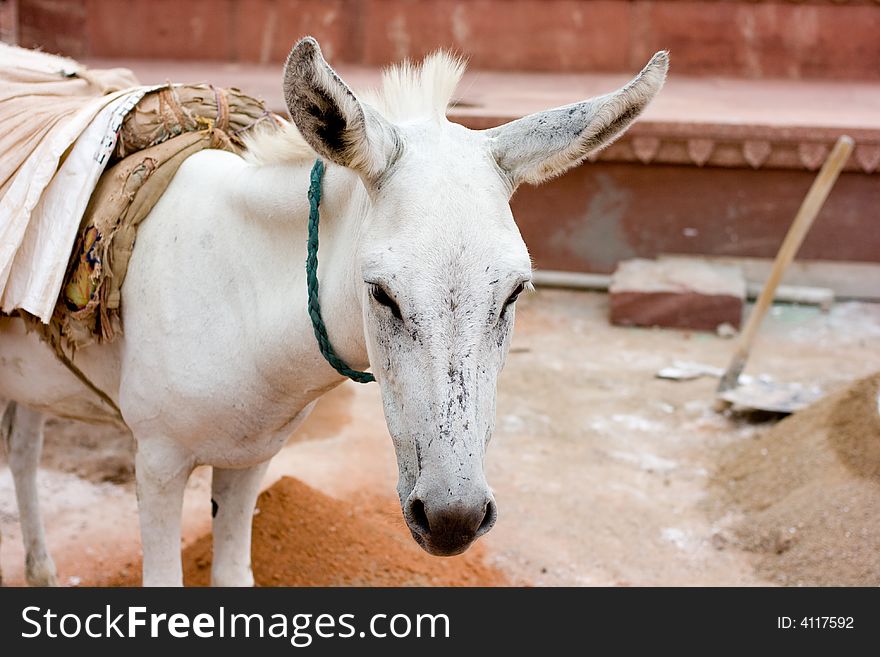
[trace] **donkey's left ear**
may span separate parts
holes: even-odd
[[[616,92],[570,105],[530,115],[487,131],[493,154],[500,168],[507,173],[514,188],[523,182],[537,184],[563,173],[584,160],[591,153],[609,144],[624,132],[663,86],[668,68],[668,52],[662,51],[655,54],[642,71],[629,83]]]
[[[340,165],[353,169],[369,181],[374,180],[384,172],[396,155],[401,144],[395,127],[370,107],[362,104],[324,59],[317,41],[311,37],[305,37],[296,44],[289,55],[284,70],[284,96],[292,119],[305,140],[320,156]]]

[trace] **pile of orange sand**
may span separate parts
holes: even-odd
[[[293,478],[284,477],[260,496],[253,525],[252,559],[256,585],[262,586],[495,586],[508,584],[502,573],[484,562],[484,552],[478,543],[462,556],[443,558],[430,556],[418,547],[405,527],[398,503],[386,500],[364,499],[351,503],[331,498]],[[210,580],[211,536],[206,534],[184,550],[184,577],[186,585],[207,586]],[[139,585],[139,576],[120,574],[110,585]],[[139,573],[140,568],[137,564],[133,571]]]
[[[739,514],[731,529],[734,543],[756,554],[756,567],[760,575],[784,585],[880,585],[880,413],[877,408],[880,373],[870,376],[788,418],[758,438],[726,449],[716,480],[721,507],[733,506]]]

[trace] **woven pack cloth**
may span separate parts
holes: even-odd
[[[195,85],[172,84],[147,93],[127,115],[122,124],[113,157],[98,182],[88,204],[72,251],[63,285],[50,321],[46,325],[32,317],[30,323],[59,353],[66,347],[74,350],[94,343],[111,341],[121,333],[120,293],[134,246],[137,226],[147,216],[164,192],[182,163],[192,154],[208,148],[239,152],[244,148],[243,135],[265,121],[268,127],[279,125],[280,119],[266,110],[263,103],[234,89],[222,89],[203,84]]]

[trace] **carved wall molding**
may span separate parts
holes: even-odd
[[[855,140],[855,150],[843,170],[880,175],[880,129],[860,128],[856,129],[729,124],[709,124],[644,120],[637,123],[608,148],[588,156],[590,161],[685,165],[701,167],[726,167],[730,168],[815,170],[819,168],[836,140],[842,134],[847,134]],[[454,107],[449,113],[450,119],[476,130],[494,127],[519,117],[456,113]]]
[[[785,4],[808,5],[880,5],[880,0],[714,0],[720,2],[742,4]],[[657,4],[672,4],[676,2],[689,1],[693,0],[653,0]],[[622,0],[627,2],[632,0]],[[590,0],[581,0],[585,2]]]
[[[701,167],[721,167],[763,169],[800,169],[814,171],[820,167],[838,136],[845,133],[853,137],[856,143],[854,152],[844,170],[869,174],[880,174],[880,130],[796,129],[784,127],[710,126],[695,124],[670,124],[643,122],[633,127],[626,135],[606,149],[590,158],[592,161],[687,165]]]

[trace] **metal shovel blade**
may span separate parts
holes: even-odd
[[[740,384],[736,387],[719,393],[719,398],[733,405],[735,410],[761,410],[784,414],[791,414],[808,406],[823,397],[823,392],[816,386],[812,386],[796,383],[778,383],[757,378],[746,381],[740,380]]]

